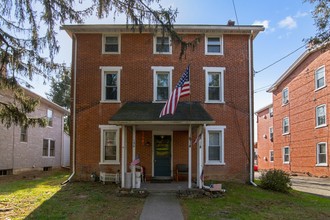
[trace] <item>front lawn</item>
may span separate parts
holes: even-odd
[[[219,198],[181,199],[181,204],[184,211],[184,215],[189,219],[271,219],[330,219],[330,199],[299,192],[293,190],[288,194],[267,191],[257,187],[235,183],[224,183],[223,186],[226,190],[224,196]]]

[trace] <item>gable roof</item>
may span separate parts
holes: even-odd
[[[110,118],[109,123],[112,124],[211,124],[215,123],[213,119],[206,111],[199,102],[179,102],[176,111],[174,115],[167,115],[160,118],[159,117],[161,111],[164,106],[164,103],[157,103],[135,102],[126,103]]]
[[[256,111],[255,114],[257,114],[263,111],[272,107],[273,107],[273,106],[272,102],[271,104],[265,106]]]

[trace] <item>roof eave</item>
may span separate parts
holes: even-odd
[[[191,125],[210,124],[215,124],[215,121],[111,121],[111,120],[107,123],[114,125]]]

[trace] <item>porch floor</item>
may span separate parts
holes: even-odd
[[[149,191],[150,192],[176,192],[180,190],[187,190],[188,188],[188,182],[184,181],[180,181],[182,182],[161,183],[157,183],[143,182],[142,181],[140,189]],[[196,188],[196,184],[192,183],[192,188]]]

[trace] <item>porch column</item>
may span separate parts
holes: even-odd
[[[198,154],[198,164],[197,164],[199,168],[197,173],[198,177],[197,178],[198,186],[200,189],[202,188],[204,183],[202,179],[201,178],[203,172],[204,164],[204,130],[204,126],[200,126],[200,130],[199,133],[200,137],[198,142],[196,143],[198,144],[197,147],[199,153]]]
[[[133,131],[132,138],[132,160],[133,162],[136,158],[136,128],[134,124],[133,126],[132,133]],[[136,175],[135,170],[136,172],[135,168],[135,164],[131,166],[132,172],[132,188],[136,188],[135,185],[135,177]]]
[[[192,127],[190,123],[189,127],[188,140],[188,187],[190,190],[192,182],[191,180],[192,178],[192,166],[191,168],[192,162],[190,161],[192,161],[191,157],[192,155],[192,151],[191,147],[192,143]]]
[[[122,134],[121,141],[122,145],[121,156],[121,188],[124,188],[125,186],[125,175],[127,168],[126,164],[127,156],[127,148],[126,137],[127,131],[126,126],[123,125],[122,128]]]

